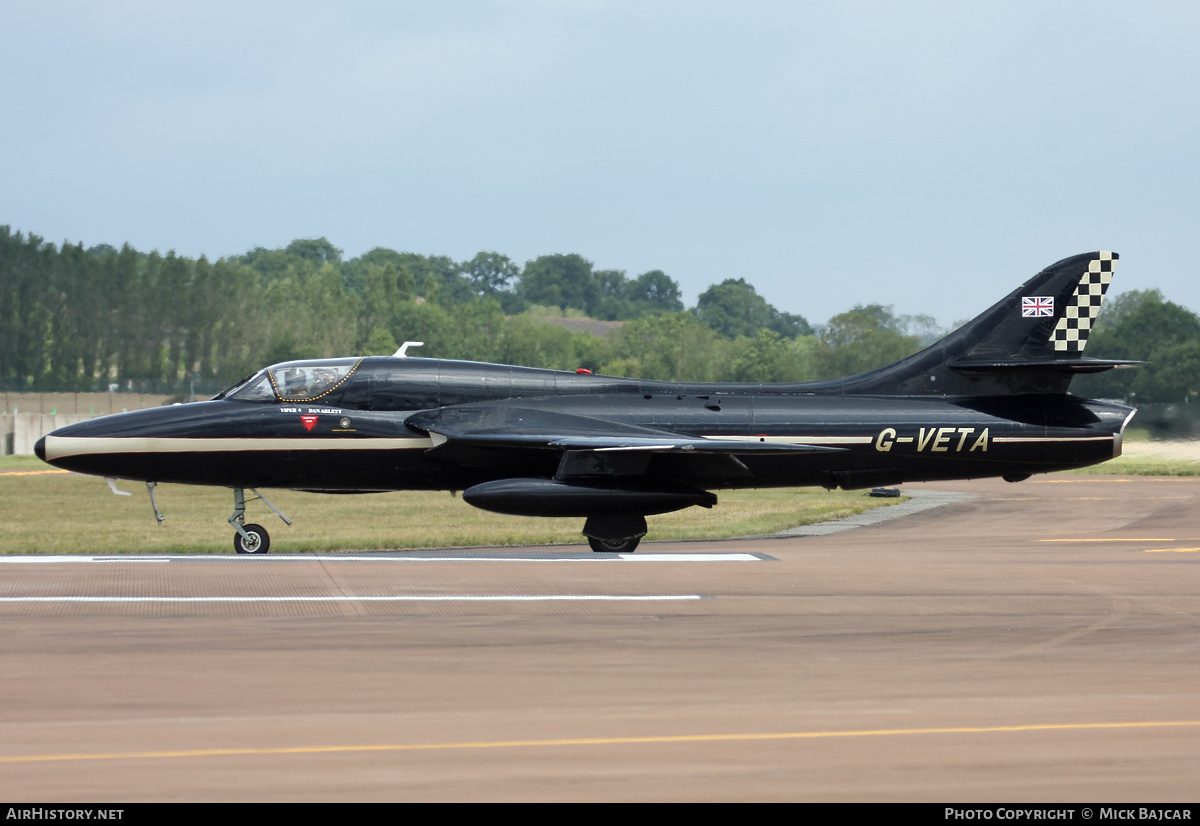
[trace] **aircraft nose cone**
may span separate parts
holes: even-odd
[[[45,437],[41,437],[36,442],[34,446],[34,453],[40,460],[45,461]]]

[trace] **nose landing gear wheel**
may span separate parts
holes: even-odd
[[[235,510],[227,521],[235,529],[234,544],[235,553],[265,555],[270,548],[270,540],[266,530],[261,526],[256,524],[244,525],[246,499],[242,488],[233,488]],[[279,516],[284,523],[290,526],[293,522],[260,493],[256,489],[250,488],[253,494]]]
[[[270,541],[268,533],[262,526],[256,524],[244,525],[245,537],[239,533],[235,533],[234,540],[234,547],[237,554],[266,554],[270,546]]]

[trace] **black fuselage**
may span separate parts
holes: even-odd
[[[515,414],[576,421],[578,417],[699,437],[832,448],[821,453],[740,455],[736,464],[673,452],[649,455],[638,476],[641,486],[710,489],[811,485],[856,488],[913,481],[1003,476],[1011,478],[1096,464],[1120,454],[1122,430],[1133,409],[1059,393],[995,396],[847,395],[841,383],[704,385],[647,381],[490,364],[402,358],[367,358],[334,390],[310,401],[242,400],[236,396],[98,418],[58,430],[37,444],[38,455],[56,466],[88,474],[137,480],[247,488],[282,488],[334,492],[422,489],[463,490],[484,482],[509,478],[553,478],[560,467],[562,450],[439,446],[431,430],[415,426],[431,411],[485,405],[483,419]]]

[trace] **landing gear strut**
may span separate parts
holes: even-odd
[[[147,481],[146,484],[150,501],[156,520],[157,526],[162,526],[165,520],[165,516],[159,510],[157,506],[154,489],[158,483],[151,481]],[[115,491],[115,486],[113,486]]]
[[[594,515],[587,518],[582,532],[588,539],[589,544],[594,552],[609,553],[632,553],[648,530],[645,517],[641,515]]]
[[[244,520],[246,499],[242,488],[233,488],[235,509],[228,521],[235,531],[234,548],[237,554],[266,554],[270,546],[270,539],[268,533],[262,526],[255,524],[244,525]],[[250,488],[255,498],[260,500],[279,516],[284,523],[290,526],[293,522],[260,493],[256,489]]]

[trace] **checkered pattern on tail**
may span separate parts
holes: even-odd
[[[1100,252],[1098,258],[1091,260],[1087,270],[1081,278],[1074,292],[1064,304],[1063,315],[1058,321],[1050,337],[1054,350],[1073,353],[1083,353],[1092,326],[1101,308],[1105,293],[1112,279],[1118,256],[1111,252]]]

